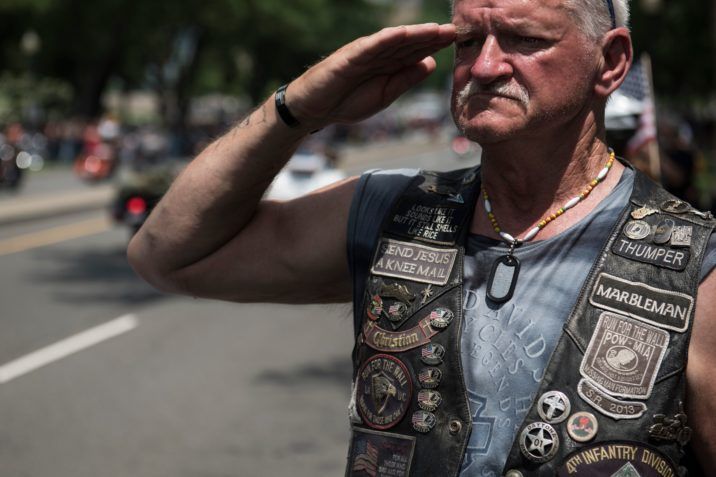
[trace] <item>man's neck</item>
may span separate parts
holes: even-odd
[[[483,150],[482,171],[482,183],[488,193],[494,213],[501,228],[515,237],[520,237],[571,199],[584,191],[605,165],[609,156],[608,149],[597,130],[587,130],[571,136],[576,139],[570,141],[565,131],[555,132],[555,138],[542,137],[521,141],[517,144],[509,142],[485,146]],[[583,218],[603,199],[609,194],[620,178],[624,167],[616,160],[611,170],[603,182],[593,189],[587,198],[561,216],[538,234],[535,240],[548,238],[568,228]],[[475,210],[471,232],[493,237],[497,237],[488,219],[481,199]]]

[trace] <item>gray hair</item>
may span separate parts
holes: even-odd
[[[594,40],[599,38],[608,31],[612,29],[612,22],[607,0],[564,0],[564,6],[573,13],[580,29],[590,38]],[[612,0],[617,27],[628,27],[629,23],[629,0]]]
[[[579,28],[590,38],[594,40],[599,38],[608,31],[612,29],[612,22],[607,0],[564,0],[564,7],[570,10],[574,15]],[[629,23],[629,0],[612,0],[616,21],[616,27],[628,27]],[[454,10],[454,5],[457,0],[451,0],[451,10]]]

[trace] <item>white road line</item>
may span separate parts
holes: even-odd
[[[138,321],[135,315],[127,314],[106,323],[84,331],[12,361],[0,367],[0,384],[5,383],[30,372],[75,353],[122,334],[131,330],[138,326]]]

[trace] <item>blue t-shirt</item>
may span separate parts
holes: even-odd
[[[503,242],[477,235],[470,235],[466,245],[464,280],[464,310],[465,322],[461,339],[461,354],[473,423],[473,427],[462,467],[461,476],[500,476],[517,431],[530,408],[551,355],[588,273],[595,261],[603,243],[629,199],[633,186],[634,172],[626,168],[620,180],[610,194],[579,222],[560,234],[545,240],[536,239],[517,248],[514,255],[522,262],[513,297],[508,302],[498,305],[486,299],[487,276],[495,259],[505,254],[507,249]],[[417,170],[367,172],[361,179],[350,212],[348,253],[353,272],[355,296],[363,296],[368,266],[381,224],[390,207]],[[716,265],[716,237],[712,235],[701,271],[701,281]]]

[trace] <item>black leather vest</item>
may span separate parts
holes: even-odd
[[[629,206],[625,208],[591,270],[554,351],[532,407],[525,417],[506,462],[505,476],[668,476],[682,473],[678,468],[690,432],[682,406],[685,388],[684,370],[702,258],[715,221],[676,199],[637,172]],[[457,476],[471,430],[471,419],[462,370],[460,339],[463,322],[463,268],[464,246],[477,197],[475,168],[447,173],[424,172],[413,179],[385,218],[370,267],[365,296],[355,297],[357,337],[353,354],[355,407],[346,476]]]

